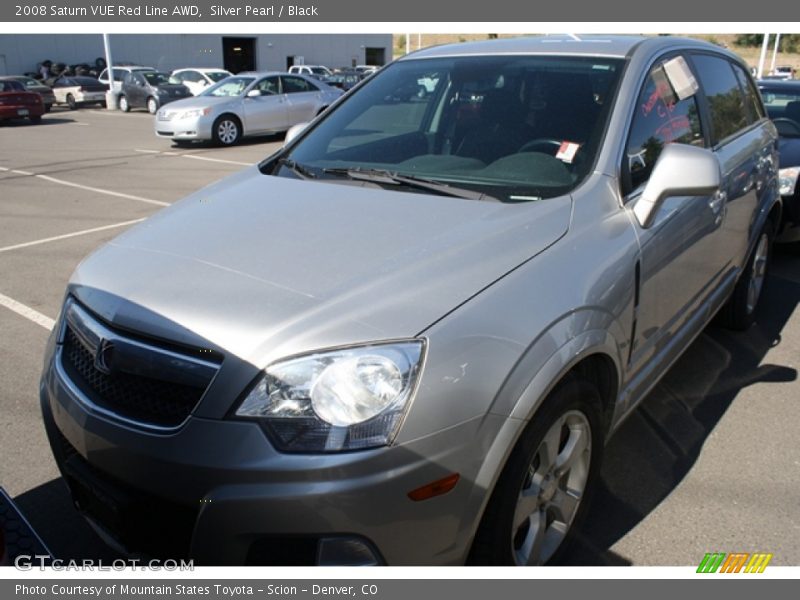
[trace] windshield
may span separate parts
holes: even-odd
[[[26,77],[19,77],[14,79],[26,87],[39,87],[43,85],[42,83],[34,79]]]
[[[412,176],[480,192],[502,201],[517,202],[562,195],[575,187],[588,174],[600,144],[622,66],[621,60],[591,57],[489,56],[485,57],[459,57],[398,61],[380,72],[347,101],[343,103],[283,157],[321,179],[351,175],[353,170],[379,170],[397,175]],[[297,176],[297,171],[284,165],[277,173],[286,177]]]
[[[211,86],[200,94],[202,96],[227,97],[234,97],[242,95],[247,87],[254,81],[254,77],[249,77],[231,76]]]
[[[11,92],[24,91],[23,85],[17,81],[11,80],[0,80],[0,92]]]
[[[311,67],[311,69],[312,73],[320,75],[328,75],[331,73],[330,72],[327,68],[323,67]]]
[[[166,74],[155,72],[142,72],[141,74],[147,82],[149,84],[153,86],[170,83],[170,77]]]
[[[761,94],[769,117],[775,121],[780,135],[794,137],[800,136],[800,83],[796,86],[777,88],[761,87]]]
[[[211,80],[216,83],[230,76],[230,73],[223,71],[213,71],[209,72],[205,72],[205,75]]]

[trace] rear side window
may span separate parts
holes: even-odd
[[[315,87],[304,79],[297,77],[282,77],[284,93],[299,93],[316,91]]]
[[[626,151],[626,171],[625,193],[629,193],[648,180],[654,165],[665,145],[673,142],[703,146],[705,142],[701,127],[697,102],[694,94],[680,101],[666,75],[663,66],[660,64],[651,70],[637,101]]]
[[[733,67],[731,63],[725,59],[708,55],[695,55],[693,59],[700,81],[708,100],[711,117],[712,140],[715,144],[733,135],[749,124],[744,94],[734,74]]]
[[[758,97],[758,94],[751,78],[749,77],[741,66],[733,64],[733,69],[737,79],[744,93],[744,103],[749,122],[753,123],[758,121],[765,116],[763,107]]]

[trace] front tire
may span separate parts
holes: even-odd
[[[41,123],[43,117],[39,116],[31,116],[30,115],[29,120],[31,124],[37,124]]]
[[[599,476],[604,443],[601,413],[602,402],[596,385],[574,376],[568,376],[554,390],[533,417],[523,433],[498,480],[475,537],[469,560],[472,564],[503,565],[540,565],[552,562],[563,554],[586,514],[593,489]]]
[[[721,310],[719,316],[722,325],[732,330],[743,331],[751,327],[754,322],[759,303],[763,294],[763,290],[772,253],[772,245],[774,234],[774,226],[771,220],[767,220],[759,234],[757,242],[748,259],[743,272],[730,297]]]
[[[129,112],[130,110],[130,106],[128,101],[126,97],[124,96],[120,96],[119,99],[119,109],[123,112]]]
[[[72,94],[68,94],[66,98],[67,103],[70,110],[75,110],[79,107],[78,106],[77,102]]]
[[[241,124],[235,116],[231,115],[221,115],[214,123],[212,129],[213,140],[217,145],[228,146],[235,145],[239,140],[241,136]]]

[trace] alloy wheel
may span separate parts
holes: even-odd
[[[232,120],[227,119],[220,121],[217,127],[217,136],[221,143],[227,145],[233,144],[238,138],[239,133],[237,125]]]
[[[534,454],[521,486],[513,518],[512,529],[512,554],[517,565],[537,565],[546,563],[554,554],[567,535],[577,512],[585,491],[591,463],[591,427],[586,416],[581,411],[569,411],[556,420],[547,432]]]
[[[762,233],[755,250],[751,268],[750,279],[747,294],[747,310],[748,314],[752,313],[755,309],[758,303],[765,279],[769,253],[769,238],[766,233]]]

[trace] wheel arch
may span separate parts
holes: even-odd
[[[576,375],[595,384],[601,396],[604,433],[606,439],[611,432],[622,378],[622,354],[625,344],[621,343],[606,329],[593,329],[572,338],[550,354],[550,356],[532,376],[528,376],[528,382],[494,440],[475,478],[471,505],[475,507],[475,512],[465,512],[468,521],[463,524],[469,531],[464,560],[470,552],[472,541],[478,529],[501,474],[504,470],[526,427],[539,408],[557,386],[569,377]],[[532,356],[535,348],[530,348],[519,362],[514,371],[526,370],[530,365],[525,358]]]

